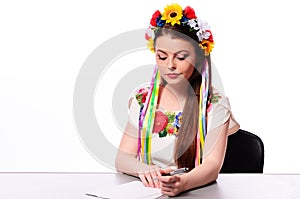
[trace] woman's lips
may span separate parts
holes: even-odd
[[[170,73],[166,74],[167,77],[171,79],[173,79],[177,78],[180,74],[174,73]]]

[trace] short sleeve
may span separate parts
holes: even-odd
[[[229,100],[224,94],[216,92],[216,90],[215,89],[210,102],[208,109],[207,130],[207,134],[205,138],[204,155],[204,157],[208,155],[213,150],[215,145],[217,142],[218,138],[224,127],[224,125],[228,120],[228,123],[229,121],[227,134],[228,136],[237,132],[240,127],[238,123],[235,119],[232,113],[230,105]]]
[[[128,122],[133,126],[136,128],[138,128],[139,118],[141,105],[138,102],[135,96],[134,96],[130,98],[129,103],[130,104],[128,110]]]
[[[229,99],[224,95],[214,90],[214,92],[212,96],[211,102],[208,114],[208,124],[207,131],[208,133],[214,129],[222,125],[226,122],[229,121],[228,133],[226,134],[230,135],[236,132],[239,128],[240,127],[238,123],[235,119],[231,110]]]
[[[141,108],[145,102],[149,91],[149,87],[142,87],[133,93],[129,100],[128,118],[128,122],[133,126],[136,128],[138,128],[139,124],[139,120]]]

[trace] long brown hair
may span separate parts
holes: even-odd
[[[196,62],[194,70],[192,76],[188,80],[190,84],[187,98],[182,114],[183,119],[179,131],[176,143],[175,145],[174,156],[175,161],[178,167],[188,167],[191,171],[195,166],[196,144],[197,138],[198,124],[199,104],[200,100],[199,97],[199,93],[202,79],[201,76],[201,72],[204,66],[205,60],[207,60],[210,68],[210,57],[204,55],[204,51],[199,47],[198,38],[196,34],[191,32],[186,28],[184,28],[175,24],[174,26],[167,24],[163,28],[159,28],[155,34],[154,45],[155,47],[157,37],[164,35],[168,35],[174,38],[180,38],[190,41],[194,48],[196,55]],[[166,83],[164,80],[161,82]]]

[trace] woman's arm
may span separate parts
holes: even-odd
[[[159,183],[157,180],[153,180],[153,178],[157,177],[161,173],[159,171],[159,167],[158,167],[154,165],[148,165],[141,162],[137,159],[138,139],[138,132],[136,128],[129,122],[128,122],[124,133],[123,134],[120,144],[115,163],[115,168],[116,166],[117,171],[121,172],[138,177],[139,177],[145,186],[155,187],[159,187]]]
[[[167,195],[174,196],[184,191],[201,186],[205,185],[216,180],[217,178],[223,163],[227,144],[227,133],[229,121],[225,123],[225,124],[213,130],[215,131],[219,131],[219,133],[214,146],[209,153],[203,160],[202,164],[196,167],[188,173],[181,175],[172,176],[166,177],[162,176],[160,178],[162,193]],[[207,140],[210,142],[213,140]],[[209,132],[212,133],[214,132]]]
[[[119,148],[116,159],[115,164],[117,171],[129,174],[134,176],[138,176],[138,172],[145,171],[149,168],[146,167],[149,165],[144,164],[137,160],[138,139],[137,135],[138,135],[136,128],[135,128],[128,122],[124,133],[123,134],[119,147]]]
[[[186,174],[185,178],[187,182],[186,183],[185,190],[191,189],[200,186],[204,185],[216,180],[217,178],[223,163],[226,150],[227,142],[227,138],[228,122],[225,123],[225,124],[213,130],[220,131],[217,141],[214,147],[211,151],[207,156],[207,157],[203,159],[203,163],[200,165],[196,167],[190,172]]]

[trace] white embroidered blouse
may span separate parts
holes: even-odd
[[[181,110],[174,112],[170,112],[158,106],[156,113],[157,121],[155,118],[155,124],[154,129],[152,134],[151,151],[151,155],[152,163],[162,168],[171,167],[177,168],[174,159],[174,148],[176,140],[176,134],[180,126],[181,114]],[[207,135],[205,141],[204,158],[213,147],[217,140],[220,131],[216,129],[229,120],[228,136],[234,133],[239,129],[239,125],[236,121],[232,114],[230,106],[229,99],[221,93],[218,93],[214,88],[212,102],[208,108],[207,123]],[[129,121],[131,125],[138,129],[139,118],[141,105],[141,99],[136,96],[142,97],[147,95],[144,93],[139,93],[139,95],[135,95],[132,99],[131,104],[129,110]]]

